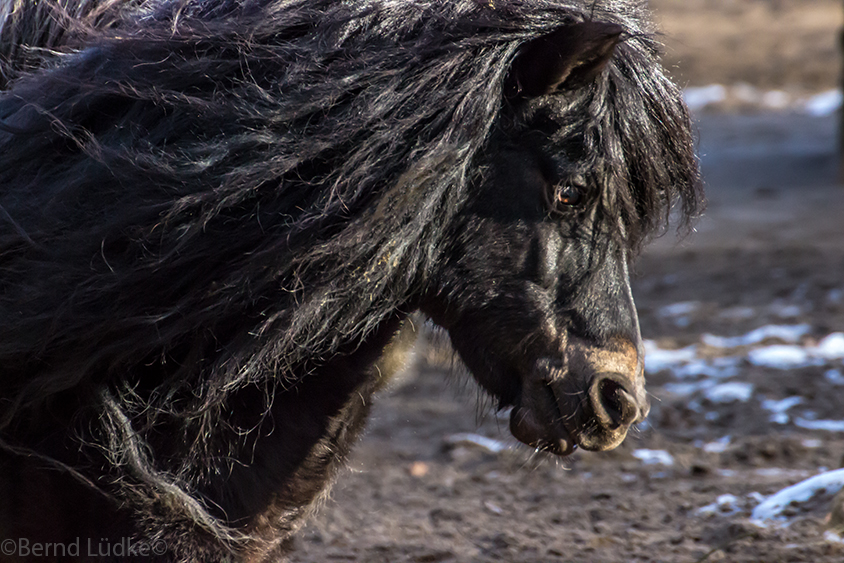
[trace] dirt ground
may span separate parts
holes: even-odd
[[[702,165],[710,204],[695,233],[680,242],[670,234],[653,243],[638,262],[634,290],[644,335],[652,349],[688,351],[695,358],[660,370],[658,351],[647,364],[652,414],[616,451],[599,454],[579,452],[563,460],[535,454],[509,437],[506,421],[491,414],[470,379],[443,369],[431,347],[422,352],[419,367],[380,396],[367,432],[325,506],[298,538],[293,562],[671,562],[693,563],[702,561],[839,563],[844,560],[844,544],[825,538],[832,497],[821,492],[810,501],[785,508],[782,525],[756,526],[750,515],[763,498],[815,474],[844,466],[844,428],[814,429],[814,422],[844,420],[844,362],[836,355],[779,368],[758,358],[770,350],[820,350],[827,336],[844,330],[844,187],[837,185],[836,117],[756,113],[697,115]],[[687,84],[745,81],[760,88],[789,88],[815,91],[835,87],[839,68],[835,47],[844,9],[839,0],[653,0],[669,39],[668,61]],[[798,327],[798,335],[721,345],[711,335],[733,338],[770,325]],[[472,433],[496,440],[484,447],[459,434]]]
[[[731,84],[741,82],[765,89],[781,88],[798,91],[814,91],[832,88],[838,84],[839,70],[839,49],[844,10],[841,0],[650,0],[650,5],[664,37],[666,48],[664,63],[681,85]]]

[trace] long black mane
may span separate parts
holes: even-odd
[[[637,1],[510,1],[148,0],[136,2],[101,0],[86,11],[66,2],[67,33],[50,30],[49,51],[21,50],[28,33],[0,28],[0,57],[7,90],[0,95],[0,347],[0,429],[23,433],[59,400],[109,414],[85,419],[86,439],[97,443],[119,464],[135,464],[190,499],[199,473],[191,464],[218,448],[216,427],[225,416],[232,392],[252,385],[266,394],[266,403],[337,354],[352,349],[396,312],[413,310],[415,300],[429,290],[450,221],[468,199],[484,171],[479,159],[508,102],[502,86],[520,46],[565,24],[589,19],[617,23],[628,30],[604,79],[559,101],[569,107],[561,135],[585,135],[584,142],[602,145],[609,158],[595,168],[615,177],[602,201],[602,212],[619,219],[620,230],[631,249],[662,226],[675,200],[690,217],[699,204],[694,159],[687,136],[689,118],[677,91],[655,63],[659,49]],[[190,455],[164,475],[142,454],[144,432],[160,420],[175,421]]]

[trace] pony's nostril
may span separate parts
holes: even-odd
[[[639,410],[635,399],[620,381],[611,376],[605,376],[596,379],[590,392],[590,397],[595,414],[601,424],[607,428],[613,430],[630,424],[636,419]]]
[[[599,384],[598,392],[600,403],[604,410],[607,417],[611,422],[612,426],[620,426],[624,407],[622,403],[622,399],[619,395],[621,391],[621,387],[618,383],[611,380],[601,380]]]

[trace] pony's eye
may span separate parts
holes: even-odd
[[[575,185],[566,183],[560,186],[556,189],[555,198],[555,203],[561,206],[570,207],[577,206],[583,198],[583,193],[581,188]]]

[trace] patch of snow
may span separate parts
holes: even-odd
[[[710,360],[704,360],[696,359],[684,365],[677,367],[673,370],[675,377],[682,379],[690,377],[703,376],[716,379],[726,379],[737,376],[740,372],[739,368],[742,358],[736,357],[721,357]]]
[[[762,91],[746,83],[740,82],[729,86],[715,84],[699,87],[689,87],[685,89],[683,94],[685,102],[692,111],[699,111],[713,105],[717,105],[729,100],[733,100],[743,104],[777,110],[786,110],[791,109],[803,112],[816,117],[823,117],[832,115],[841,108],[844,101],[844,96],[840,90],[834,89],[819,93],[808,97],[796,98],[781,90]]]
[[[664,385],[663,389],[667,392],[678,397],[688,397],[700,391],[705,390],[714,386],[716,382],[709,380],[703,380],[705,381],[686,383],[669,383]]]
[[[665,350],[658,347],[654,341],[650,340],[644,340],[645,356],[645,368],[647,372],[654,373],[670,368],[687,363],[695,359],[696,355],[696,346],[691,346],[676,350]]]
[[[740,82],[733,85],[732,90],[732,95],[740,101],[749,104],[760,104],[763,96],[759,89],[758,89],[748,83]]]
[[[844,487],[844,468],[833,471],[820,474],[784,489],[767,498],[754,509],[751,515],[751,522],[760,527],[767,527],[773,522],[784,522],[785,518],[781,514],[786,507],[793,503],[807,502],[821,492],[832,495]]]
[[[686,88],[683,94],[684,100],[689,108],[693,111],[696,111],[705,108],[706,106],[722,102],[727,99],[727,90],[725,86],[717,84],[707,86]]]
[[[780,400],[765,400],[761,403],[763,408],[772,412],[785,412],[791,408],[803,402],[803,398],[798,396],[793,396]]]
[[[835,385],[844,385],[844,374],[838,369],[830,369],[824,373],[824,378],[829,382]]]
[[[762,408],[772,412],[784,412],[791,408],[796,406],[803,402],[803,397],[799,397],[795,395],[778,401],[771,399],[762,400]]]
[[[712,402],[717,403],[727,403],[736,401],[747,402],[752,396],[754,388],[753,384],[742,382],[729,382],[713,386],[706,390],[705,397]]]
[[[667,451],[661,450],[638,449],[632,452],[632,455],[636,458],[640,460],[646,465],[652,465],[659,464],[669,466],[674,465],[674,458]]]
[[[823,535],[825,541],[832,543],[844,543],[844,537],[840,534],[832,530],[826,530]]]
[[[731,515],[741,511],[741,509],[738,505],[740,499],[734,495],[730,494],[724,494],[717,497],[716,502],[699,508],[696,510],[696,514],[704,515],[713,514]]]
[[[761,101],[763,106],[772,109],[785,109],[789,107],[792,101],[790,96],[785,92],[781,90],[774,90],[763,93]]]
[[[844,333],[840,332],[836,332],[828,335],[819,342],[818,345],[811,350],[812,355],[823,358],[827,360],[840,359],[844,358]]]
[[[690,301],[686,302],[681,302],[661,307],[658,311],[658,315],[665,317],[676,317],[690,314],[696,312],[700,307],[702,303],[695,301]]]
[[[802,428],[813,430],[821,430],[833,432],[844,432],[844,420],[809,420],[805,418],[797,418],[794,422],[795,425]]]
[[[489,512],[496,515],[501,515],[505,511],[500,507],[494,503],[486,499],[483,503],[483,507]]]
[[[735,337],[723,337],[706,334],[702,335],[701,339],[703,343],[709,346],[719,348],[734,348],[742,346],[747,346],[759,343],[767,339],[776,339],[791,344],[799,342],[799,339],[811,331],[811,326],[804,324],[798,325],[768,325],[755,329],[744,335]]]
[[[702,446],[703,451],[709,453],[721,453],[727,450],[731,442],[731,437],[727,435],[715,441],[707,443]]]
[[[774,345],[752,350],[748,353],[748,359],[753,365],[778,369],[793,369],[813,365],[817,365],[817,360],[813,358],[805,348],[793,345]]]
[[[837,110],[841,108],[844,97],[840,90],[834,89],[813,96],[804,102],[804,110],[809,114],[816,117],[828,116],[834,114]]]
[[[491,453],[498,453],[510,449],[511,446],[503,442],[477,434],[471,433],[456,433],[445,438],[445,442],[450,445],[471,445],[479,447]]]
[[[779,424],[785,424],[789,422],[790,418],[786,413],[791,408],[803,402],[803,398],[796,396],[792,396],[781,400],[764,400],[761,404],[762,408],[771,412],[772,414],[770,418],[771,422]]]
[[[805,439],[800,443],[805,447],[811,449],[815,449],[819,448],[823,446],[823,442],[818,439]]]
[[[770,422],[781,425],[787,424],[790,420],[789,414],[781,413],[774,413],[769,418]]]
[[[760,493],[755,491],[753,492],[749,493],[748,492],[747,497],[757,503],[765,502],[764,501],[766,497]]]

